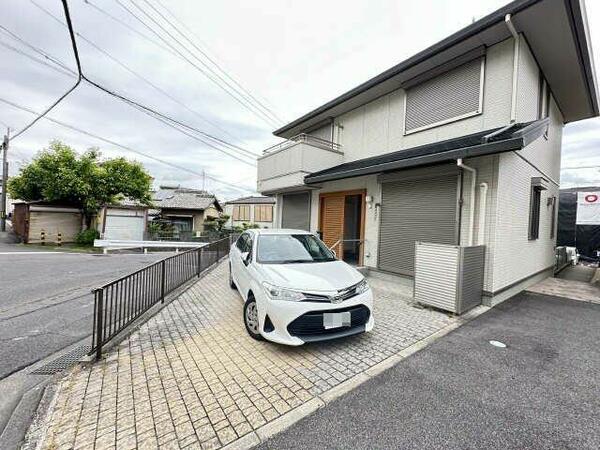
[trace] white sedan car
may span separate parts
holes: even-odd
[[[237,288],[244,300],[244,323],[249,334],[256,339],[266,339],[280,344],[294,345],[337,338],[372,330],[374,323],[372,312],[372,293],[363,275],[343,261],[339,261],[320,239],[308,232],[296,230],[284,230],[252,229],[242,233],[230,250],[230,283],[232,288]]]

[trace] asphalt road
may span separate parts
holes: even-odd
[[[600,305],[524,293],[500,305],[431,345],[261,445],[259,449],[344,449],[349,448],[382,449],[400,448],[407,449],[600,449],[600,359],[598,349],[600,338]],[[490,339],[507,343],[507,348],[498,348],[489,344]]]
[[[27,252],[21,245],[0,244],[0,380],[11,374],[72,344],[91,334],[93,311],[93,298],[90,292],[92,288],[144,266],[164,257],[166,253],[144,254],[120,254],[104,255],[63,253],[48,251]]]

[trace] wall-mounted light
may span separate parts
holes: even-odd
[[[365,196],[365,202],[368,208],[370,209],[372,208],[373,198],[372,196]]]

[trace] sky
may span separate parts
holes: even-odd
[[[124,156],[141,162],[155,179],[155,185],[177,185],[214,191],[222,200],[252,194],[256,186],[256,168],[251,159],[278,141],[271,131],[350,89],[507,3],[502,0],[460,1],[424,0],[413,2],[390,0],[280,0],[203,2],[191,0],[69,0],[69,4],[83,71],[94,82],[194,128],[183,133],[84,82],[47,116],[61,124],[43,119],[10,143],[9,159],[11,176],[56,138],[82,152],[91,147],[99,147],[105,157]],[[60,0],[1,0],[0,57],[0,127],[10,126],[13,134],[32,120],[33,115],[2,102],[8,101],[34,111],[42,111],[74,84],[76,66]],[[600,185],[600,120],[595,118],[564,126],[562,187]],[[595,61],[600,61],[600,2],[586,2]],[[178,27],[190,40],[171,29],[158,12]],[[198,136],[198,130],[226,143]],[[50,57],[64,65],[62,69],[45,57]],[[165,26],[166,32],[153,24],[152,19]],[[583,166],[599,166],[591,169],[571,170]],[[74,126],[88,135],[60,124]]]

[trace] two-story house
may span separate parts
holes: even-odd
[[[584,6],[579,0],[517,0],[288,124],[273,133],[288,140],[265,151],[258,163],[258,192],[277,197],[277,226],[320,232],[325,242],[334,248],[339,257],[374,270],[411,278],[415,275],[415,241],[466,246],[485,244],[484,303],[495,304],[551,273],[553,268],[563,124],[598,116],[598,97]]]

